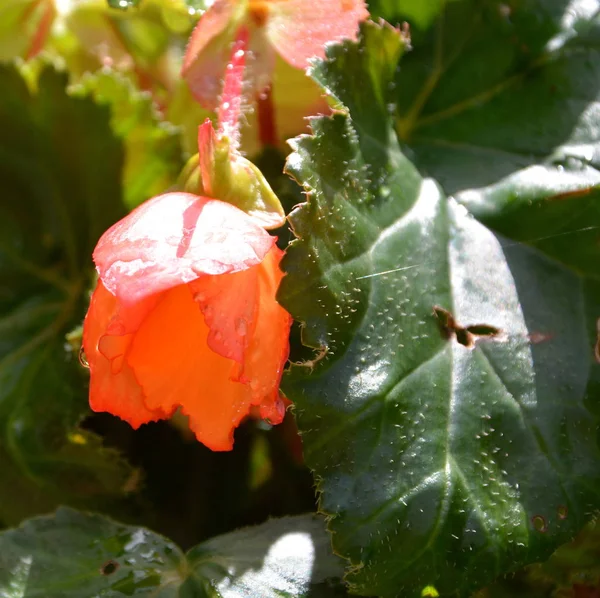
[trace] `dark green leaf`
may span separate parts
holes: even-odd
[[[179,595],[178,588],[185,575],[185,557],[177,547],[166,539],[150,531],[117,523],[98,515],[88,515],[66,508],[60,508],[55,515],[34,518],[25,522],[21,527],[0,534],[0,595],[15,596],[22,598],[80,598],[100,595],[104,597],[151,596],[165,598]]]
[[[186,556],[170,541],[150,531],[117,523],[98,515],[87,515],[62,507],[55,515],[31,519],[18,528],[0,534],[0,594],[28,598],[77,598],[100,595],[105,597],[138,596],[197,598],[240,598],[250,596],[265,598],[320,596],[324,598],[344,595],[337,584],[343,571],[341,561],[331,553],[330,544],[321,518],[311,515],[283,518],[215,538],[191,550]]]
[[[570,539],[590,517],[600,496],[600,453],[596,444],[597,422],[586,407],[599,400],[591,381],[599,375],[593,352],[599,296],[597,281],[589,276],[594,249],[589,249],[589,237],[573,235],[578,246],[569,257],[563,249],[549,250],[509,240],[479,222],[457,199],[468,205],[482,175],[496,184],[522,166],[515,162],[505,171],[488,156],[483,175],[476,162],[461,163],[460,178],[452,178],[455,155],[449,147],[428,163],[451,192],[464,191],[450,199],[435,181],[423,177],[406,156],[423,166],[422,155],[414,145],[402,151],[393,127],[407,140],[402,102],[399,125],[393,121],[394,72],[401,42],[398,32],[366,24],[360,46],[348,43],[329,49],[329,60],[314,68],[314,76],[348,112],[313,122],[313,136],[298,138],[287,168],[309,193],[309,202],[291,214],[298,240],[288,252],[280,298],[293,315],[305,323],[304,342],[320,350],[319,359],[304,368],[295,366],[284,380],[284,390],[295,404],[307,462],[318,477],[322,510],[329,515],[335,550],[352,562],[347,579],[356,591],[384,596],[417,596],[431,584],[443,595],[463,595],[501,575],[533,561],[546,559],[558,545]],[[396,87],[403,96],[419,97],[428,84],[416,70],[402,68]],[[508,215],[512,203],[488,198],[487,213],[506,225],[502,232],[508,237],[515,228]],[[552,198],[590,185],[557,169],[560,182],[550,185]],[[489,134],[508,136],[511,114],[490,117]],[[540,218],[553,226],[559,217],[552,203],[539,201]],[[466,67],[461,80],[463,86],[480,83]],[[592,214],[596,213],[591,205],[578,204],[571,214]],[[537,210],[522,206],[531,222]],[[526,186],[512,190],[527,195]],[[449,314],[440,325],[439,313]]]
[[[88,100],[70,98],[65,91],[66,77],[46,67],[41,73],[36,93],[31,93],[15,67],[0,67],[0,179],[4,182],[0,199],[0,455],[0,520],[14,523],[27,514],[55,506],[58,501],[109,494],[120,491],[131,471],[112,454],[100,451],[96,437],[76,429],[77,423],[88,411],[84,378],[75,352],[67,350],[65,334],[82,320],[87,298],[86,290],[91,281],[91,252],[102,231],[124,214],[120,184],[123,155],[122,143],[111,133],[108,110]]]
[[[456,194],[466,190],[484,189],[504,179],[505,192],[520,187],[523,193],[531,193],[534,182],[541,193],[544,186],[553,194],[598,184],[598,120],[595,116],[600,82],[600,70],[597,45],[600,34],[600,4],[596,1],[532,0],[514,2],[463,0],[448,4],[445,14],[427,36],[413,39],[413,50],[403,62],[397,78],[397,98],[399,106],[397,129],[402,140],[410,145],[415,163],[422,172],[437,179],[448,193]]]

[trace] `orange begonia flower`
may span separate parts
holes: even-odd
[[[288,63],[297,68],[307,68],[312,57],[325,57],[325,45],[330,42],[356,38],[359,23],[369,17],[364,0],[216,0],[200,19],[191,37],[184,59],[182,73],[196,99],[207,108],[214,109],[221,91],[221,83],[229,57],[230,46],[241,26],[248,27],[250,31],[249,49],[254,57],[252,77],[248,80],[254,92],[259,94],[269,86],[275,62],[275,52],[279,53]]]
[[[254,405],[259,407],[261,416],[273,423],[280,423],[286,410],[279,394],[279,384],[289,349],[290,316],[274,299],[282,274],[278,266],[283,253],[270,235],[241,210],[225,202],[187,193],[168,193],[149,200],[112,227],[99,240],[93,256],[100,277],[84,322],[83,345],[90,370],[90,407],[95,411],[107,411],[129,422],[135,429],[144,423],[170,417],[179,406],[200,442],[214,450],[230,450],[233,445],[233,431]]]

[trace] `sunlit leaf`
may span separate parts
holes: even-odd
[[[98,515],[88,515],[62,507],[55,515],[31,519],[18,528],[0,534],[0,595],[17,595],[21,598],[78,598],[98,595],[116,598],[122,596],[182,597],[213,596],[217,598],[243,598],[251,595],[266,598],[291,598],[344,596],[339,586],[339,578],[343,570],[340,560],[332,554],[322,518],[311,515],[275,519],[261,525],[214,538],[190,550],[187,555],[167,539],[146,529],[120,524]]]
[[[439,91],[422,73],[429,62],[415,50],[396,68],[401,48],[401,34],[384,26],[366,25],[361,45],[345,44],[329,49],[329,60],[314,69],[314,76],[348,112],[313,122],[313,137],[299,137],[287,167],[309,194],[309,201],[290,217],[299,240],[289,249],[280,301],[305,324],[304,341],[320,351],[306,367],[293,367],[283,387],[295,405],[307,462],[319,480],[322,510],[329,515],[335,550],[352,563],[347,578],[355,591],[383,596],[417,596],[431,586],[441,595],[465,595],[494,578],[536,560],[543,560],[560,544],[570,539],[591,517],[600,494],[600,454],[596,443],[597,421],[593,415],[599,400],[594,356],[600,300],[597,269],[600,245],[590,243],[590,235],[572,235],[570,252],[556,236],[561,218],[595,229],[599,226],[594,169],[560,167],[532,185],[535,155],[518,164],[501,152],[473,153],[470,161],[461,146],[440,143],[435,155],[422,135],[429,117],[432,134],[536,144],[548,155],[561,150],[551,143],[554,121],[529,113],[529,130],[521,120],[523,98],[545,98],[535,85],[563,59],[582,59],[590,70],[596,50],[582,43],[572,52],[570,43],[553,49],[557,54],[538,64],[538,74],[525,77],[511,110],[495,112],[496,103],[486,96],[434,116],[419,116],[418,108],[448,101],[444,93],[467,94],[482,84],[468,66],[488,69],[489,79],[498,75],[499,66],[475,53],[450,64],[457,70]],[[564,106],[594,115],[594,105],[564,88]],[[494,43],[501,43],[481,25],[473,34],[503,56]],[[577,132],[579,143],[594,143],[595,126]],[[529,222],[536,235],[551,235],[558,241],[524,239]],[[447,10],[467,11],[473,2],[452,3]],[[442,185],[422,174],[437,174]]]

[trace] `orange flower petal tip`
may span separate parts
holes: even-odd
[[[282,275],[279,265],[283,252],[274,245],[274,239],[242,211],[224,202],[183,193],[169,193],[146,202],[106,232],[93,252],[100,278],[84,322],[83,344],[90,371],[90,405],[94,411],[109,411],[135,426],[171,416],[180,406],[198,440],[213,450],[231,450],[234,430],[255,404],[274,423],[283,416],[284,406],[277,391],[288,354],[291,317],[274,299]]]

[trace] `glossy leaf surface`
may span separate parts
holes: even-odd
[[[597,244],[590,243],[598,225],[594,169],[557,167],[551,176],[535,177],[536,155],[520,165],[492,152],[469,159],[447,147],[435,156],[424,149],[408,97],[426,107],[444,96],[420,71],[428,62],[415,51],[396,67],[401,50],[401,35],[389,27],[365,26],[360,46],[346,44],[329,49],[329,60],[317,66],[312,74],[346,111],[330,119],[313,120],[313,136],[297,139],[287,169],[309,192],[309,202],[291,214],[298,240],[288,253],[280,299],[292,315],[305,322],[304,341],[321,351],[310,367],[293,367],[283,387],[295,404],[307,461],[320,481],[321,509],[331,516],[334,548],[352,562],[347,578],[354,590],[364,594],[416,596],[430,584],[442,595],[468,595],[471,590],[529,562],[545,559],[557,546],[571,538],[590,517],[600,492],[597,435],[598,365],[594,359],[598,305]],[[461,134],[475,136],[486,121],[488,138],[518,139],[524,135],[516,97],[514,112],[495,113],[493,102],[473,102],[470,115],[448,112],[446,130],[462,117]],[[482,83],[465,65],[487,63],[475,54],[465,56],[461,76],[447,77],[447,85],[463,94]],[[568,252],[559,234],[572,222],[579,226],[584,218],[591,234],[573,234]],[[523,97],[536,97],[536,78],[524,77]],[[579,94],[568,104],[582,113],[587,107]],[[472,8],[470,1],[449,4],[447,12]],[[553,237],[555,242],[527,239],[526,227],[537,237]],[[541,114],[530,128],[550,126]],[[549,135],[544,152],[549,155],[556,151]],[[482,41],[490,33],[480,23]],[[438,182],[423,175],[436,174]]]
[[[31,519],[20,527],[0,534],[0,594],[30,598],[42,596],[46,598],[76,598],[99,595],[114,598],[124,596],[173,597],[190,598],[208,596],[219,598],[239,598],[252,595],[268,598],[343,595],[335,585],[343,570],[340,560],[331,555],[329,541],[321,518],[311,515],[275,519],[256,527],[241,530],[215,538],[194,548],[186,555],[175,545],[164,537],[142,528],[124,525],[98,515],[88,515],[62,507],[55,515]]]

